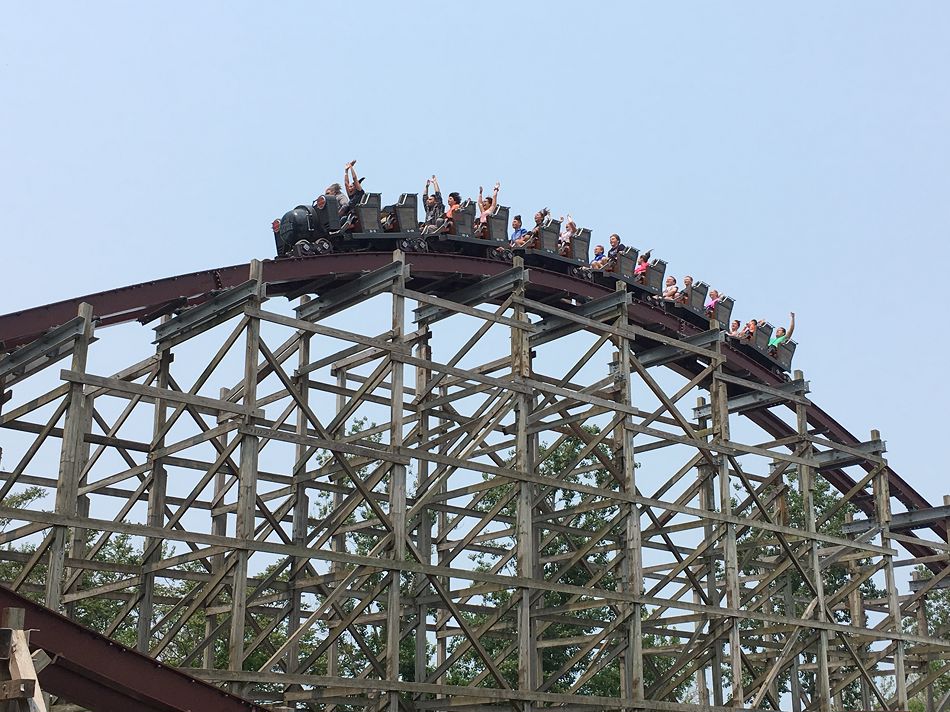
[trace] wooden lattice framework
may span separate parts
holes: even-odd
[[[908,699],[947,673],[950,650],[945,631],[913,632],[903,621],[921,619],[925,597],[949,572],[947,543],[929,543],[933,555],[915,558],[937,573],[911,595],[899,596],[894,575],[911,535],[893,532],[883,444],[876,432],[862,446],[844,445],[807,429],[807,384],[799,371],[781,388],[744,379],[726,370],[722,338],[714,323],[702,338],[678,339],[632,323],[627,287],[590,302],[533,298],[530,272],[520,263],[494,277],[456,289],[414,290],[411,270],[398,251],[390,265],[302,299],[293,314],[268,301],[260,263],[252,263],[248,282],[160,324],[153,354],[103,377],[88,368],[96,340],[91,307],[29,351],[0,380],[4,444],[3,498],[30,484],[54,492],[54,512],[0,506],[10,586],[68,614],[95,600],[119,602],[106,634],[134,625],[137,647],[161,659],[196,620],[203,632],[180,663],[253,699],[304,709],[475,710],[589,710],[846,709],[846,689],[866,708],[907,709]],[[854,471],[855,485],[832,511],[816,512],[813,493],[827,469]],[[874,525],[853,536],[827,530],[838,510],[863,497],[875,503]],[[770,438],[740,416],[764,407],[785,415],[795,435]],[[115,535],[128,535],[141,553],[135,565],[105,563],[99,554]],[[71,358],[55,383],[23,398],[29,383],[49,383],[50,365]],[[110,583],[86,588],[84,573],[105,569],[116,575]],[[598,680],[617,679],[617,695],[590,695]],[[862,585],[882,581],[886,596],[863,601]],[[550,460],[565,443],[574,443],[568,461],[553,471]],[[834,590],[826,590],[824,572],[834,565],[845,572]],[[804,527],[791,522],[787,501],[800,498]],[[384,303],[388,323],[381,333],[366,330]],[[163,581],[179,583],[180,598],[168,601]],[[200,341],[204,361],[186,351]],[[59,471],[42,454],[54,449]]]

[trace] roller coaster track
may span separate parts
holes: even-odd
[[[137,710],[141,712],[187,712],[198,709],[222,712],[265,712],[262,708],[123,646],[0,585],[0,607],[24,609],[26,628],[31,631],[30,642],[31,651],[43,650],[52,662],[40,672],[39,679],[43,691],[71,701],[96,712]]]
[[[75,317],[78,305],[83,302],[91,304],[100,327],[146,319],[159,313],[167,305],[194,306],[204,302],[218,291],[239,285],[247,279],[248,267],[246,263],[185,274],[99,292],[0,316],[0,345],[7,350],[26,344],[52,328]],[[268,284],[268,294],[274,296],[299,292],[302,284],[328,277],[346,277],[382,267],[391,261],[391,253],[330,254],[317,258],[277,260],[264,262],[263,280]],[[498,274],[508,268],[503,263],[455,255],[425,253],[406,255],[415,276],[433,279],[437,288],[439,279],[450,274],[462,281]],[[568,299],[585,300],[604,296],[610,291],[594,283],[553,272],[532,268],[532,285],[541,291]],[[631,321],[642,327],[657,328],[667,333],[688,336],[700,333],[700,328],[642,302],[634,302],[630,312]],[[783,378],[760,364],[739,349],[727,345],[725,350],[728,370],[767,385],[782,385]],[[824,410],[812,403],[807,410],[808,422],[814,433],[825,435],[845,445],[858,445],[861,441]],[[930,508],[932,504],[889,466],[887,472],[892,495],[909,510]],[[777,439],[790,436],[795,432],[779,418],[764,408],[745,415]],[[846,473],[832,470],[825,473],[826,478],[841,492],[848,492],[856,483]],[[874,511],[870,498],[858,496],[854,503],[870,517]],[[916,557],[934,553],[926,547],[911,544],[909,549]],[[936,522],[931,528],[941,539],[946,540],[946,525]],[[452,281],[450,289],[457,289],[459,283]]]
[[[928,594],[949,582],[946,516],[889,466],[877,431],[862,440],[810,399],[802,372],[789,376],[709,323],[640,297],[634,285],[587,280],[547,269],[451,253],[352,252],[238,264],[139,283],[0,316],[0,425],[8,470],[0,470],[0,560],[5,585],[71,617],[90,600],[111,605],[103,631],[136,640],[136,650],[258,701],[295,708],[495,712],[646,710],[670,712],[787,709],[828,712],[850,694],[863,709],[906,710],[912,698],[950,672],[950,642],[927,619]],[[87,371],[87,352],[104,327],[136,322],[156,326],[154,352],[107,375]],[[27,485],[55,494],[55,512],[9,506],[8,495]],[[920,564],[934,573],[899,593],[895,568]],[[99,555],[114,537],[126,537],[132,560],[119,563]],[[843,494],[829,512],[815,505],[819,477]],[[839,529],[847,504],[866,515],[850,532]],[[706,392],[689,419],[678,402],[698,388]],[[274,299],[301,300],[296,311],[263,308]],[[908,524],[892,524],[891,500],[909,511]],[[585,686],[602,675],[609,680],[602,697]],[[72,367],[33,378],[67,356]],[[680,702],[689,684],[695,686],[700,704]],[[364,314],[391,298],[392,312]],[[799,496],[801,523],[785,503]],[[452,324],[475,328],[462,340]],[[939,541],[912,533],[927,526]],[[48,454],[59,441],[58,469]]]

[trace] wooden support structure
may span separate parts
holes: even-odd
[[[24,609],[9,607],[3,609],[0,631],[0,701],[0,708],[12,712],[45,712],[49,709],[47,700],[38,681],[38,670],[29,646],[30,631],[26,630]],[[38,665],[45,666],[50,660],[44,655],[36,659],[43,661]]]
[[[93,344],[93,308],[1,362],[0,470],[0,564],[8,585],[164,661],[276,709],[461,710],[646,710],[723,712],[728,709],[810,711],[907,708],[915,698],[934,711],[950,665],[950,642],[926,620],[926,601],[950,582],[950,546],[922,530],[945,531],[948,507],[892,512],[891,474],[877,432],[863,443],[816,431],[808,383],[799,371],[786,383],[761,381],[733,364],[718,324],[686,334],[651,319],[658,311],[625,287],[590,298],[557,290],[541,270],[492,265],[482,280],[410,265],[411,257],[398,252],[358,274],[309,276],[281,288],[302,297],[296,310],[268,296],[267,266],[256,262],[227,288],[175,317],[160,308],[155,340],[144,338],[141,360],[116,366],[105,337]],[[48,496],[29,508],[10,505],[29,485]],[[910,582],[905,574],[912,565],[927,567]],[[68,357],[65,371],[43,367]]]

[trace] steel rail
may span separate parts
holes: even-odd
[[[134,709],[143,712],[190,712],[194,710],[213,710],[217,712],[266,712],[263,708],[116,642],[94,631],[0,585],[0,608],[15,607],[25,609],[25,627],[30,630],[30,649],[43,649],[53,662],[39,672],[38,679],[43,690],[97,712],[127,712]]]
[[[125,323],[148,317],[167,304],[197,305],[213,297],[216,292],[240,285],[247,280],[249,264],[245,263],[180,275],[85,295],[0,316],[0,351],[11,350],[31,342],[51,329],[74,318],[80,303],[89,302],[100,327]],[[322,279],[345,279],[391,264],[392,252],[335,253],[317,257],[267,260],[263,264],[263,278],[270,296],[290,295],[307,283]],[[414,278],[431,279],[438,295],[438,282],[453,275],[459,280],[476,279],[501,273],[511,267],[503,262],[444,253],[408,253],[405,257]],[[531,266],[530,295],[543,298],[560,295],[568,299],[593,299],[610,294],[610,289],[592,282]],[[630,321],[639,326],[681,336],[699,334],[704,329],[660,308],[635,299],[629,310]],[[750,380],[773,386],[783,383],[783,377],[763,365],[739,348],[726,344],[723,349],[728,369]],[[815,430],[845,445],[856,445],[861,441],[829,414],[813,403],[807,410],[808,423]],[[888,466],[887,473],[891,494],[909,510],[931,508],[931,503]],[[795,430],[767,408],[742,413],[776,439],[795,435]],[[856,482],[841,469],[822,472],[830,483],[843,493],[851,489]],[[856,506],[870,516],[874,515],[872,498],[858,495],[854,500]],[[934,553],[922,541],[921,545],[907,544],[908,551],[918,557]],[[946,542],[947,536],[945,523],[934,523],[930,528]]]

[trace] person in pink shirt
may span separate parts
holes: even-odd
[[[479,222],[475,231],[476,236],[482,238],[487,237],[488,231],[488,219],[498,205],[498,195],[500,188],[500,182],[496,182],[494,187],[492,197],[485,199],[483,196],[483,189],[481,185],[479,189],[477,204],[479,208]]]
[[[713,289],[709,292],[707,300],[705,303],[705,309],[707,316],[712,317],[715,313],[717,307],[721,299],[720,293],[717,290]]]
[[[646,280],[646,273],[649,267],[648,261],[649,257],[649,252],[639,256],[637,263],[634,269],[634,275],[639,283],[643,284]]]

